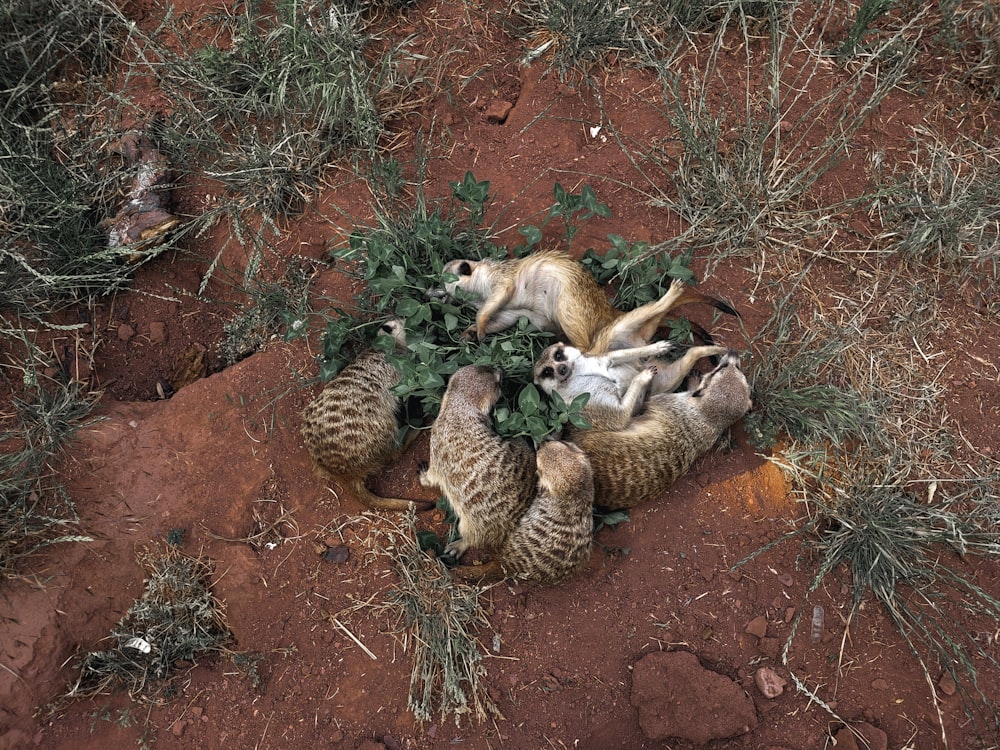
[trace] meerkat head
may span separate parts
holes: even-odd
[[[468,292],[472,292],[471,283],[474,271],[485,262],[468,259],[457,259],[449,262],[442,268],[442,273],[458,277],[456,279],[445,281],[443,290],[434,290],[428,294],[453,299],[457,290],[462,289]]]
[[[396,351],[405,351],[407,344],[404,319],[395,317],[387,320],[379,326],[377,335],[382,336],[390,336],[394,339]]]
[[[555,390],[572,376],[575,362],[582,354],[580,350],[560,342],[547,347],[540,355],[534,369],[534,382],[548,394]]]
[[[703,412],[710,414],[729,425],[741,418],[752,406],[750,395],[751,390],[746,377],[740,366],[739,356],[734,350],[730,350],[721,359],[715,369],[703,376],[696,389],[691,392],[691,397],[697,400]]]
[[[502,372],[497,368],[488,366],[470,365],[458,369],[450,378],[446,392],[446,398],[449,394],[460,395],[462,399],[471,403],[481,412],[485,414],[490,412],[499,397]]]
[[[589,509],[593,502],[593,474],[589,459],[582,449],[572,443],[551,440],[543,443],[536,452],[536,463],[540,490],[557,497],[586,497],[584,501]]]

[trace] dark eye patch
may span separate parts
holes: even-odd
[[[546,378],[550,378],[554,376],[554,371],[552,367],[546,367],[542,370],[541,377]]]
[[[459,276],[469,276],[473,273],[470,264],[467,262],[462,262],[459,266],[458,271]]]

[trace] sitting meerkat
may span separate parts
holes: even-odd
[[[659,341],[646,346],[611,351],[601,355],[585,355],[580,350],[562,343],[552,345],[543,350],[534,368],[534,383],[547,394],[557,392],[567,403],[582,393],[589,393],[590,397],[582,413],[594,426],[609,429],[623,429],[644,405],[647,395],[673,391],[680,385],[700,358],[724,354],[729,350],[719,346],[692,347],[679,359],[670,363],[657,362],[640,370],[636,363],[667,353],[673,349],[671,342]]]
[[[737,314],[729,305],[685,287],[679,280],[675,280],[663,298],[627,313],[614,307],[592,274],[580,263],[562,251],[542,251],[523,258],[503,261],[458,259],[445,264],[443,271],[459,278],[445,283],[445,293],[453,296],[458,288],[471,295],[479,306],[475,328],[466,332],[470,335],[474,332],[480,339],[514,325],[524,315],[536,328],[564,335],[572,346],[590,354],[640,346],[647,343],[673,307],[694,302],[709,304],[729,314]]]
[[[413,505],[420,511],[434,507],[434,502],[381,497],[371,492],[365,484],[366,479],[396,457],[397,415],[401,403],[391,390],[399,381],[400,375],[381,351],[368,349],[326,384],[318,396],[305,407],[302,416],[301,434],[318,472],[332,477],[350,489],[367,508],[387,510],[406,510]],[[380,327],[380,333],[393,336],[397,351],[406,352],[406,340],[403,320],[391,319]]]
[[[549,441],[542,444],[537,453],[538,491],[530,506],[507,537],[494,559],[483,565],[461,566],[455,570],[458,575],[479,580],[498,580],[507,576],[547,584],[557,583],[585,568],[589,562],[593,537],[593,477],[589,461],[583,451],[569,442]]]
[[[526,440],[503,440],[494,431],[490,414],[500,394],[500,371],[491,367],[470,365],[459,369],[451,376],[437,417],[431,428],[429,465],[420,475],[421,485],[438,488],[448,499],[458,519],[459,538],[445,546],[445,554],[459,558],[471,546],[496,552],[523,515],[535,493],[535,453]]]
[[[705,375],[694,390],[675,393],[662,393],[649,396],[644,412],[631,420],[625,428],[617,430],[596,428],[572,430],[570,439],[582,448],[590,460],[594,476],[596,505],[612,510],[630,508],[659,496],[701,456],[713,446],[723,432],[751,408],[750,387],[740,367],[738,355],[731,350],[721,360],[715,369]]]

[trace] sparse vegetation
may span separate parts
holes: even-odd
[[[404,648],[412,650],[413,658],[408,707],[420,722],[432,721],[436,712],[443,721],[453,714],[457,725],[464,715],[480,721],[498,716],[498,712],[487,690],[483,650],[476,631],[490,627],[480,600],[483,590],[453,580],[442,562],[424,552],[418,544],[415,532],[415,514],[411,511],[399,528],[388,532],[393,539],[384,547],[389,553],[399,581],[390,587],[379,610],[397,623],[397,632],[401,634]]]
[[[144,550],[137,559],[146,571],[145,591],[111,633],[113,645],[110,649],[85,653],[79,665],[80,675],[64,697],[75,699],[101,694],[113,689],[125,689],[133,700],[156,700],[162,698],[180,664],[193,662],[200,656],[223,653],[232,636],[226,623],[223,605],[213,595],[210,588],[211,562],[201,557],[191,557],[178,547],[169,544]]]

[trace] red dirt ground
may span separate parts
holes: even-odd
[[[147,719],[159,748],[470,748],[685,748],[691,744],[644,739],[630,697],[632,665],[647,652],[681,649],[696,653],[702,664],[739,681],[756,704],[760,724],[751,734],[711,744],[715,748],[823,748],[839,722],[791,686],[769,701],[752,685],[755,668],[769,665],[787,679],[780,652],[796,616],[803,616],[787,664],[846,720],[872,723],[887,734],[889,748],[939,748],[938,717],[919,667],[883,611],[869,604],[844,632],[851,601],[849,573],[838,569],[817,592],[807,593],[816,563],[795,542],[779,545],[733,571],[733,564],[793,528],[801,514],[778,469],[749,446],[739,424],[725,444],[702,459],[660,502],[633,510],[629,522],[600,532],[589,571],[557,587],[499,584],[486,595],[490,628],[478,634],[486,651],[489,691],[503,716],[485,724],[436,719],[422,726],[406,708],[411,662],[386,620],[363,610],[338,617],[375,656],[373,660],[331,621],[332,616],[387,589],[390,575],[385,559],[367,555],[372,527],[388,522],[318,480],[298,435],[299,413],[315,390],[298,388],[295,372],[313,374],[316,341],[273,344],[224,371],[216,351],[228,309],[178,291],[194,293],[223,236],[219,229],[184,255],[165,255],[140,270],[133,288],[92,310],[93,383],[105,391],[98,412],[105,420],[84,430],[65,468],[83,527],[96,541],[52,548],[31,562],[33,581],[4,582],[0,728],[3,748],[41,747],[56,750],[134,746]],[[449,128],[452,147],[445,157],[431,162],[427,194],[441,195],[470,168],[506,210],[500,225],[517,225],[549,207],[553,180],[575,189],[585,181],[612,208],[612,218],[588,223],[574,247],[603,246],[609,231],[636,240],[676,235],[679,220],[636,200],[633,190],[589,175],[637,179],[616,144],[590,139],[579,121],[596,117],[595,102],[537,66],[523,70],[513,63],[519,45],[496,28],[459,28],[478,44],[451,73],[489,66],[448,104],[443,98],[426,109]],[[209,658],[186,673],[174,702],[151,707],[117,695],[74,703],[52,716],[40,710],[74,679],[73,654],[97,648],[141,592],[143,575],[134,555],[175,528],[185,529],[185,549],[215,561],[214,594],[225,602],[237,649],[264,655],[258,689],[226,660]],[[969,325],[938,336],[950,410],[964,435],[982,452],[992,451],[1000,402],[1000,377],[984,377],[965,352],[997,364],[1000,325],[958,298],[940,303]],[[894,93],[858,140],[864,146],[905,153],[912,123],[941,116],[940,100]],[[603,83],[607,108],[629,133],[655,133],[663,123],[644,102],[650,76],[612,67]],[[771,312],[765,293],[749,299],[753,279],[738,265],[723,263],[701,287],[735,303],[751,336]],[[276,497],[293,514],[299,533],[270,550],[218,539],[246,537],[257,500]],[[156,401],[156,384],[193,342],[207,346],[211,375]],[[306,216],[289,228],[282,250],[316,259],[342,240],[328,222]],[[339,221],[333,206],[347,207],[364,223],[364,192],[360,183],[322,191],[315,213]],[[412,497],[429,497],[416,481],[416,463],[427,458],[427,440],[422,438],[384,481]],[[943,696],[942,710],[952,748],[979,748],[957,697]],[[420,5],[409,14],[413,28],[449,28],[455,8]],[[746,349],[746,337],[731,322],[692,312],[721,342]],[[987,590],[1000,594],[998,566],[952,560]],[[856,283],[851,268],[822,261],[818,269],[831,293]],[[346,564],[323,561],[315,547],[334,534],[351,550]],[[487,121],[486,108],[499,99],[516,104],[503,126]],[[132,727],[93,718],[103,708],[131,708]],[[814,604],[825,607],[825,628],[819,643],[810,640],[809,623]],[[850,191],[858,169],[846,168],[833,175],[828,189]],[[341,283],[329,272],[313,286],[318,293],[344,295]],[[237,298],[233,290],[213,280],[207,295],[217,301]],[[746,633],[749,622],[766,617],[764,637]],[[969,622],[970,630],[993,633],[997,623]],[[151,339],[153,323],[165,324],[166,340]],[[995,673],[982,689],[1000,698]],[[127,342],[117,335],[123,322],[136,332]],[[229,252],[225,263],[238,273],[242,260]]]

